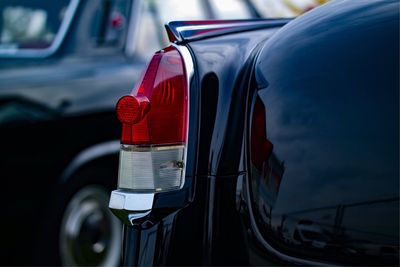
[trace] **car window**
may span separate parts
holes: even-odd
[[[151,9],[148,1],[145,1],[140,13],[141,15],[139,22],[139,24],[137,36],[136,49],[135,49],[137,56],[145,60],[149,59],[153,53],[161,48],[163,43],[161,37],[160,29],[157,29],[158,25],[155,19],[156,15],[153,9]]]
[[[70,2],[69,0],[50,1],[42,0],[31,1],[21,0],[16,0],[12,1],[0,1],[0,49],[44,49],[50,47],[60,29],[61,24],[65,16],[66,10]]]
[[[92,23],[89,23],[89,28],[95,31],[91,33],[92,41],[95,41],[98,47],[106,46],[110,47],[114,46],[116,47],[120,47],[124,45],[126,28],[126,24],[129,18],[130,5],[130,1],[122,0],[102,0],[97,2],[97,6],[95,10]],[[92,0],[91,2],[96,2]]]
[[[74,21],[73,27],[74,37],[67,40],[75,53],[88,55],[91,54],[102,54],[119,53],[126,43],[126,36],[128,27],[128,23],[130,19],[131,5],[132,1],[124,0],[92,0],[88,1],[80,1],[80,12]]]
[[[140,15],[136,47],[136,54],[142,58],[147,59],[151,56],[153,52],[158,50],[168,45],[168,38],[164,26],[167,23],[174,20],[200,20],[209,19],[209,16],[201,0],[187,0],[183,1],[175,0],[170,0],[166,1],[162,0],[149,0],[144,2]]]
[[[205,11],[200,0],[187,0],[183,1],[179,0],[171,0],[167,1],[163,0],[154,0],[156,1],[151,1],[156,7],[159,14],[159,18],[163,24],[171,20],[186,20],[190,19],[191,20],[204,19],[206,16]]]
[[[246,2],[242,0],[210,0],[210,4],[214,14],[215,14],[216,19],[247,19],[252,18],[252,15],[246,4]]]
[[[289,18],[298,16],[324,3],[328,2],[328,0],[250,0],[261,17],[268,18]]]

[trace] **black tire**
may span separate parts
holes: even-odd
[[[121,261],[121,248],[122,228],[121,224],[108,208],[110,191],[116,187],[116,168],[109,168],[110,164],[100,163],[86,166],[69,179],[66,183],[58,187],[54,192],[51,202],[44,215],[38,231],[33,257],[35,265],[92,266],[118,266]]]

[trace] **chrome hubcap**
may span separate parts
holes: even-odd
[[[60,234],[60,252],[63,265],[86,266],[116,266],[120,264],[121,241],[121,225],[117,218],[112,215],[108,208],[108,203],[109,195],[106,190],[98,186],[87,186],[76,193],[72,198],[67,207],[63,217]]]

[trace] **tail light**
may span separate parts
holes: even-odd
[[[184,158],[186,146],[188,111],[188,90],[184,62],[180,53],[175,47],[171,46],[156,53],[151,60],[146,71],[130,95],[122,97],[118,102],[116,108],[117,117],[122,124],[122,130],[118,187],[124,189],[147,192],[155,192],[179,189],[183,183],[185,162]]]

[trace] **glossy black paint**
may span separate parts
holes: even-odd
[[[81,1],[74,20],[59,50],[48,58],[0,58],[0,132],[2,193],[0,199],[2,206],[0,232],[2,239],[0,258],[0,265],[31,265],[35,253],[47,247],[40,247],[37,243],[53,233],[51,229],[59,227],[59,221],[45,221],[64,207],[54,207],[55,199],[61,198],[61,193],[69,191],[65,184],[70,184],[75,174],[90,166],[95,171],[107,167],[110,174],[109,189],[115,187],[117,174],[118,149],[110,155],[104,155],[93,162],[87,162],[67,177],[61,178],[68,165],[84,150],[101,143],[120,139],[120,128],[114,114],[115,103],[120,96],[129,92],[142,69],[144,64],[126,56],[124,52],[125,30],[121,30],[121,43],[104,47],[95,42],[87,27],[91,25],[97,8],[101,1]],[[42,264],[48,260],[43,257],[37,260]],[[125,1],[128,15],[130,1]]]
[[[387,265],[398,264],[399,248],[399,171],[398,166],[399,124],[399,20],[398,13],[399,3],[395,1],[365,3],[353,2],[346,5],[334,3],[298,19],[297,23],[289,24],[266,44],[260,54],[255,71],[255,76],[258,89],[257,96],[266,107],[267,135],[273,146],[273,155],[269,159],[269,167],[274,172],[273,156],[284,166],[283,174],[278,178],[269,176],[261,177],[252,168],[248,170],[252,181],[252,199],[257,225],[265,240],[283,252],[297,257],[335,262],[344,264]],[[272,179],[280,179],[276,201],[268,197],[268,185],[264,182]],[[339,21],[344,24],[339,28],[328,28],[327,25],[336,25]]]
[[[180,191],[157,194],[153,210],[146,218],[153,223],[148,229],[149,223],[142,223],[135,227],[125,226],[125,264],[132,265],[143,263],[154,265],[175,265],[230,264],[246,264],[246,252],[241,250],[243,237],[229,234],[240,225],[239,218],[236,213],[235,224],[228,220],[219,221],[221,217],[230,218],[233,213],[233,209],[226,209],[226,216],[220,216],[221,212],[214,197],[222,200],[226,198],[225,194],[220,195],[220,187],[229,186],[231,188],[235,187],[237,174],[244,171],[244,165],[240,163],[245,117],[243,113],[246,109],[246,102],[240,98],[247,94],[248,81],[257,51],[261,48],[259,44],[270,37],[278,28],[273,28],[265,31],[247,32],[223,36],[189,44],[188,48],[192,51],[195,62],[195,76],[191,83],[190,94],[189,137],[188,148],[188,160],[186,170],[186,180],[182,195],[190,196],[183,203]],[[154,239],[155,232],[164,233],[164,224],[173,225],[166,235],[160,234]],[[221,233],[225,237],[231,237],[229,244],[222,243],[220,237]],[[157,250],[162,246],[162,255],[169,255],[161,257]],[[226,77],[222,82],[216,77]],[[233,197],[234,192],[230,190],[228,194]],[[242,121],[234,120],[237,115]],[[237,77],[236,81],[227,77]],[[227,155],[236,155],[233,159]],[[216,123],[224,120],[225,124]],[[134,248],[139,243],[140,249]],[[137,242],[138,235],[141,241]],[[227,64],[231,69],[226,69]],[[238,252],[232,255],[232,251]]]
[[[399,253],[398,153],[399,141],[399,28],[398,1],[337,1],[315,10],[291,22],[280,30],[259,30],[216,37],[187,43],[195,61],[195,76],[191,86],[188,167],[193,192],[187,202],[177,201],[179,195],[163,201],[160,194],[156,207],[168,203],[183,203],[182,208],[170,204],[152,212],[154,217],[173,206],[173,211],[158,218],[153,225],[125,228],[125,265],[294,265],[348,264],[365,265],[398,265]],[[257,101],[265,107],[266,137],[273,147],[265,156],[262,168],[257,171],[254,165],[251,146],[252,122]]]

